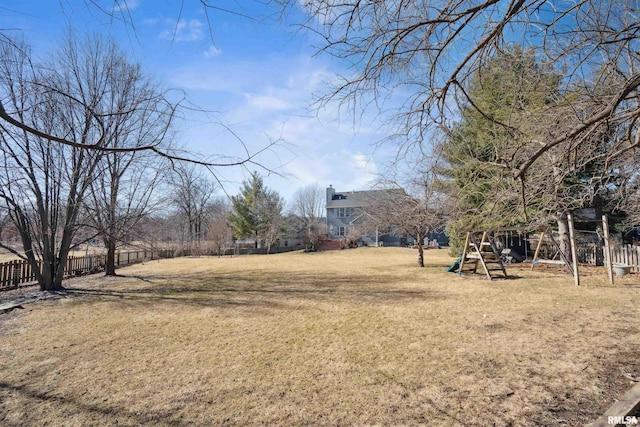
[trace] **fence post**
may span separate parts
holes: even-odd
[[[630,246],[628,245],[624,245],[624,263],[625,265],[629,265],[630,264],[629,259]]]
[[[25,282],[30,282],[32,279],[32,269],[30,263],[27,262],[25,266]]]
[[[6,263],[2,263],[1,265],[0,263],[0,288],[6,287],[5,286],[6,272],[7,266],[6,268]]]
[[[18,286],[19,282],[20,271],[19,269],[18,262],[20,262],[16,260],[12,262],[12,283],[14,286]]]

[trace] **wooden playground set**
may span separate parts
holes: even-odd
[[[563,267],[573,276],[575,285],[580,285],[580,281],[577,244],[573,217],[569,213],[568,218],[569,244],[570,256],[566,255],[550,227],[526,228],[522,227],[510,228],[501,228],[467,231],[463,251],[460,257],[447,271],[462,275],[469,274],[484,274],[489,281],[498,278],[508,278],[505,264],[512,262],[530,261],[532,271],[537,264],[553,264]],[[604,264],[607,270],[610,284],[614,284],[613,264],[611,254],[611,242],[609,231],[608,217],[604,215],[601,220],[601,238],[604,243]],[[532,258],[529,258],[528,249],[529,241],[537,241]],[[542,250],[544,243],[552,249],[545,254]],[[536,233],[536,239],[530,239],[530,233]],[[514,244],[514,235],[518,241]],[[516,245],[520,251],[514,249]]]

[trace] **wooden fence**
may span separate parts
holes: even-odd
[[[585,244],[578,244],[576,250],[579,263],[583,264],[599,266],[603,266],[605,258],[604,257],[604,249],[601,245],[593,243],[589,243]]]
[[[36,281],[36,276],[28,262],[23,260],[16,260],[0,264],[0,291],[15,289],[21,285],[32,284]],[[190,250],[162,249],[164,250],[117,252],[115,256],[116,268],[161,258],[174,258],[178,252],[180,256],[193,256]],[[106,255],[90,255],[81,257],[68,257],[65,267],[64,278],[68,278],[101,272],[105,271]],[[232,248],[225,250],[224,255],[267,254],[267,249],[245,249],[235,250]],[[301,248],[297,247],[273,247],[270,253],[278,253],[296,250]],[[218,255],[210,251],[201,251],[195,256],[210,255]]]
[[[621,246],[615,246],[611,248],[612,262],[613,265],[621,264],[631,266],[631,272],[640,272],[640,246],[632,245],[623,245]],[[582,244],[577,246],[578,260],[580,263],[590,265],[603,266],[605,262],[604,253],[604,249],[601,245],[595,244]]]
[[[613,265],[620,264],[628,265],[632,267],[631,271],[636,272],[640,272],[640,246],[630,245],[624,245],[620,246],[611,248],[612,256],[612,261]]]
[[[36,276],[30,264],[24,260],[15,260],[10,262],[0,263],[0,291],[12,289],[24,284],[32,283],[36,281]],[[69,257],[65,265],[64,277],[66,278],[101,272],[105,270],[106,259],[106,255],[89,255],[81,257]],[[119,252],[115,253],[115,262],[116,268],[161,258],[173,258],[175,251],[172,249],[162,249],[164,250]],[[40,262],[37,268],[42,268]]]

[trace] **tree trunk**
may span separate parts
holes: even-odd
[[[420,234],[417,239],[418,247],[418,267],[424,267],[424,257],[423,238]]]
[[[107,247],[107,253],[105,269],[105,276],[116,276],[115,256],[116,248],[116,244],[114,239],[106,239],[105,243]]]
[[[42,276],[39,282],[41,292],[42,291],[48,291],[55,290],[53,278],[53,274],[54,268],[53,261],[51,260],[45,255],[45,256],[42,262]]]
[[[64,276],[67,259],[69,255],[64,255],[64,258],[56,258],[55,264],[55,273],[53,283],[53,290],[64,290],[62,283]]]
[[[41,291],[47,291],[64,290],[62,283],[66,259],[68,251],[61,251],[65,260],[62,264],[59,262],[60,258],[56,257],[55,250],[52,246],[45,244],[45,249],[42,253],[42,260],[40,264],[35,257],[33,249],[31,236],[27,233],[28,227],[19,227],[19,232],[25,249],[27,253],[27,258],[32,270],[35,274],[37,280]],[[24,217],[19,217],[18,221],[24,221]],[[18,215],[23,215],[19,211]],[[44,240],[43,243],[49,243]]]
[[[107,235],[102,238],[107,249],[107,256],[105,266],[105,276],[116,276],[115,254],[116,248],[116,240],[118,235],[117,216],[117,212],[116,210],[118,202],[118,196],[120,180],[121,175],[118,174],[117,171],[112,169],[111,174],[111,181],[109,205],[108,207],[107,224],[108,230]],[[117,156],[114,159],[114,168],[119,163]]]
[[[558,229],[559,239],[558,243],[562,252],[565,256],[568,261],[572,261],[571,247],[570,242],[569,230],[568,217],[566,212],[562,211],[557,213]]]
[[[44,291],[55,291],[64,290],[62,283],[64,276],[67,261],[68,257],[72,234],[72,230],[69,226],[64,228],[59,248],[56,250],[55,240],[52,234],[49,240],[43,239],[44,245],[42,255],[42,273],[40,283],[40,289]],[[68,216],[65,220],[74,221],[73,212],[69,213],[69,209],[67,209]]]
[[[42,279],[39,284],[41,291],[59,291],[64,290],[62,283],[64,277],[64,273],[66,258],[63,262],[58,258],[54,256],[47,260],[43,260],[43,270]]]

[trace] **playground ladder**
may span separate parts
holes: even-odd
[[[479,243],[477,238],[480,233],[471,232],[467,233],[464,250],[461,260],[459,270],[460,273],[477,273],[478,265],[482,265],[485,273],[488,279],[492,280],[496,274],[501,273],[504,278],[508,278],[500,253],[497,248],[494,240],[493,233],[484,231]]]

